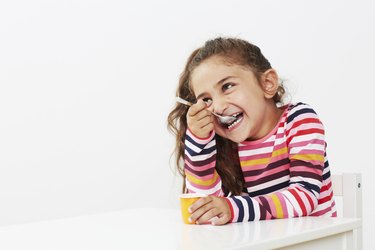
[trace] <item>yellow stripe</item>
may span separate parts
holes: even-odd
[[[276,212],[276,217],[279,218],[284,218],[283,213],[282,207],[279,199],[276,194],[271,194],[270,196],[275,206]]]
[[[291,156],[291,159],[297,160],[310,161],[315,161],[324,162],[324,156],[319,154],[299,154]]]
[[[210,186],[216,182],[218,177],[218,175],[216,171],[215,170],[213,178],[207,180],[203,180],[199,179],[194,176],[191,175],[187,173],[186,174],[187,179],[192,183],[199,185],[206,186]]]
[[[264,159],[249,160],[245,161],[241,161],[241,166],[250,166],[263,164],[267,164],[269,162],[270,158],[262,158]]]
[[[265,157],[267,158],[257,159],[251,160],[241,161],[241,166],[252,166],[256,165],[267,164],[269,163],[271,159],[270,157]],[[283,148],[276,150],[272,152],[272,157],[274,157],[287,153],[287,147],[283,147]]]
[[[282,147],[284,148],[281,148],[277,150],[273,151],[272,156],[273,157],[274,157],[287,153],[287,147]]]

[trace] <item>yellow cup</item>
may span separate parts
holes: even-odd
[[[191,222],[187,219],[189,218],[191,214],[189,213],[188,208],[196,201],[200,198],[203,197],[207,196],[203,194],[194,193],[190,193],[188,194],[184,194],[180,195],[180,201],[182,217],[184,223],[189,224],[195,224],[195,222]]]

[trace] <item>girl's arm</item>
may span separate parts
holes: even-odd
[[[318,200],[321,190],[323,178],[323,172],[325,160],[325,150],[324,129],[322,124],[313,110],[308,105],[300,104],[297,111],[287,118],[286,138],[288,147],[290,164],[290,178],[289,187],[281,191],[255,197],[245,196],[237,196],[226,198],[231,207],[232,215],[232,222],[260,220],[279,218],[286,218],[310,215],[317,207],[318,203],[325,202],[324,200]],[[332,193],[325,198],[332,199]],[[327,211],[331,208],[327,206]],[[324,178],[328,178],[329,174]]]
[[[186,186],[189,193],[200,193],[208,195],[223,196],[223,192],[221,188],[221,180],[215,168],[216,162],[216,148],[215,133],[213,130],[207,138],[200,138],[196,136],[188,129],[186,133],[185,144],[185,148],[184,169],[186,176]]]

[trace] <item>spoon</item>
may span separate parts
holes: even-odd
[[[230,124],[236,120],[237,118],[233,116],[222,116],[214,112],[209,110],[209,111],[219,119],[220,123],[225,124]],[[188,106],[192,106],[193,105],[192,103],[181,98],[177,96],[176,99],[176,101],[180,103]]]

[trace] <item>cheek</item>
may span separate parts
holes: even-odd
[[[225,134],[224,130],[225,132],[225,128],[223,128],[223,126],[219,124],[219,122],[215,120],[214,123],[214,128],[215,132],[221,136],[222,136]]]

